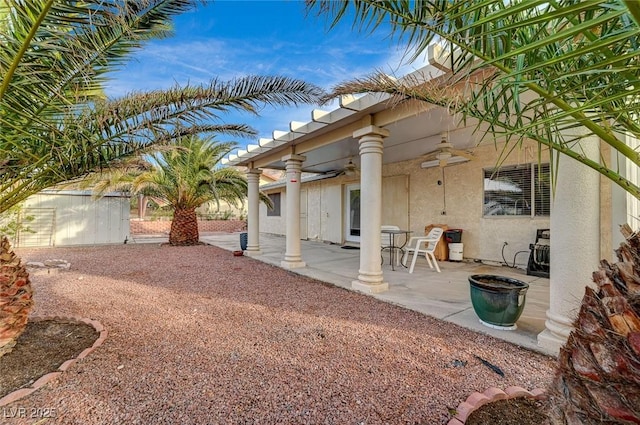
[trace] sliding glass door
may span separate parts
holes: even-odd
[[[360,184],[345,185],[345,203],[346,207],[345,214],[345,228],[346,232],[345,237],[345,241],[352,242],[360,242]]]

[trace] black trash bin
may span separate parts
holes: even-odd
[[[244,251],[247,249],[248,239],[248,234],[245,232],[241,233],[240,234],[240,246],[242,251]]]
[[[445,238],[448,243],[461,243],[462,231],[462,229],[449,229],[444,232]]]

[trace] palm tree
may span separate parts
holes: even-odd
[[[79,2],[72,0],[4,0],[0,2],[0,92],[0,213],[42,189],[85,175],[137,154],[151,145],[164,143],[179,137],[216,131],[222,115],[234,108],[256,114],[260,105],[292,105],[315,102],[322,93],[320,89],[297,79],[265,76],[248,76],[230,81],[212,80],[209,85],[179,87],[131,94],[119,99],[105,99],[101,90],[107,72],[114,70],[128,58],[131,52],[149,38],[169,36],[170,17],[194,7],[195,0],[90,0]]]
[[[133,51],[149,39],[169,36],[171,17],[195,7],[195,0],[0,0],[0,164],[0,214],[41,190],[121,163],[154,146],[185,136],[220,131],[222,114],[234,109],[256,114],[260,105],[292,105],[314,102],[322,94],[319,88],[299,80],[281,77],[249,76],[229,81],[213,80],[207,85],[176,87],[170,89],[131,94],[119,99],[105,99],[101,89],[108,73],[124,63]],[[31,303],[24,303],[24,310],[16,310],[23,293],[14,291],[18,285],[30,294],[29,279],[24,280],[17,264],[12,264],[17,272],[2,277],[0,284],[0,352],[14,344],[19,332],[4,333],[7,328],[27,317]],[[238,133],[252,134],[252,129],[238,125]],[[8,258],[9,247],[3,243],[0,255]]]
[[[640,254],[640,233],[632,231],[627,224],[621,229],[627,240],[616,252],[619,262],[612,264],[603,259],[600,269],[592,275],[598,289],[586,288],[579,313],[567,343],[561,348],[556,376],[549,389],[549,399],[547,405],[553,424],[640,424],[640,284]]]
[[[389,93],[398,102],[414,99],[442,106],[487,125],[489,134],[506,140],[505,154],[525,139],[530,139],[577,160],[596,170],[640,199],[640,188],[621,175],[617,163],[608,164],[604,155],[597,161],[582,155],[575,134],[595,135],[632,164],[640,167],[640,154],[625,143],[626,136],[640,138],[640,26],[640,3],[635,0],[428,0],[403,1],[357,0],[345,1],[307,0],[308,7],[329,15],[335,24],[346,16],[354,16],[356,25],[372,30],[389,21],[392,34],[405,39],[414,50],[414,59],[426,50],[431,41],[439,40],[449,47],[451,73],[435,81],[427,82],[422,78],[396,80],[381,73],[338,85],[332,95],[373,92]],[[627,227],[624,232],[628,242],[617,251],[619,262],[614,264],[603,261],[600,270],[593,274],[598,290],[587,288],[573,332],[560,352],[557,375],[549,389],[548,411],[553,424],[640,424],[640,264],[640,236]]]
[[[76,123],[76,119],[85,116],[93,109],[100,120],[94,123],[93,128],[109,129],[107,109],[98,107],[101,97],[100,87],[105,72],[121,63],[128,53],[146,39],[165,35],[170,17],[193,6],[189,1],[108,1],[1,0],[0,5],[0,117],[0,214],[14,207],[28,196],[42,189],[84,173],[97,166],[105,166],[112,160],[136,151],[144,143],[112,137],[113,145],[107,143],[108,133],[98,132],[92,135]],[[32,306],[32,291],[26,270],[12,251],[7,238],[3,238],[0,247],[0,260],[2,271],[0,278],[0,355],[9,352],[24,329]],[[157,120],[156,125],[162,125],[166,120]]]
[[[98,183],[93,188],[99,195],[115,189],[127,191],[134,194],[143,194],[168,204],[173,208],[173,218],[169,238],[170,245],[194,245],[199,243],[199,237],[196,208],[205,203],[212,201],[218,204],[222,201],[235,206],[246,198],[248,189],[246,177],[236,168],[222,168],[218,166],[223,157],[236,147],[236,143],[226,142],[215,142],[211,139],[203,139],[193,136],[179,138],[170,148],[151,154],[146,169],[130,168],[96,176]],[[261,193],[261,199],[270,206],[269,198]]]

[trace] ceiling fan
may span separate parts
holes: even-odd
[[[446,137],[442,135],[441,142],[437,145],[436,150],[427,154],[424,158],[426,161],[421,164],[422,168],[427,168],[435,166],[444,167],[452,163],[465,162],[472,159],[473,155],[469,152],[461,150],[454,149],[452,144],[447,141]]]
[[[348,163],[344,166],[342,171],[338,174],[341,175],[351,176],[355,176],[359,175],[359,171],[360,171],[357,166],[352,160],[350,157]]]

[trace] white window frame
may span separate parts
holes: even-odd
[[[503,217],[514,218],[527,218],[550,217],[551,185],[549,181],[550,175],[550,168],[548,163],[529,163],[495,168],[483,169],[483,201],[482,214],[483,218],[499,218]],[[510,174],[521,174],[528,171],[530,175],[529,180],[531,187],[521,195],[517,193],[522,191],[522,187],[509,181]],[[546,177],[546,183],[537,180],[538,173]],[[542,205],[542,212],[536,211],[536,205]],[[540,197],[536,185],[544,191]],[[517,179],[517,175],[512,176]]]

